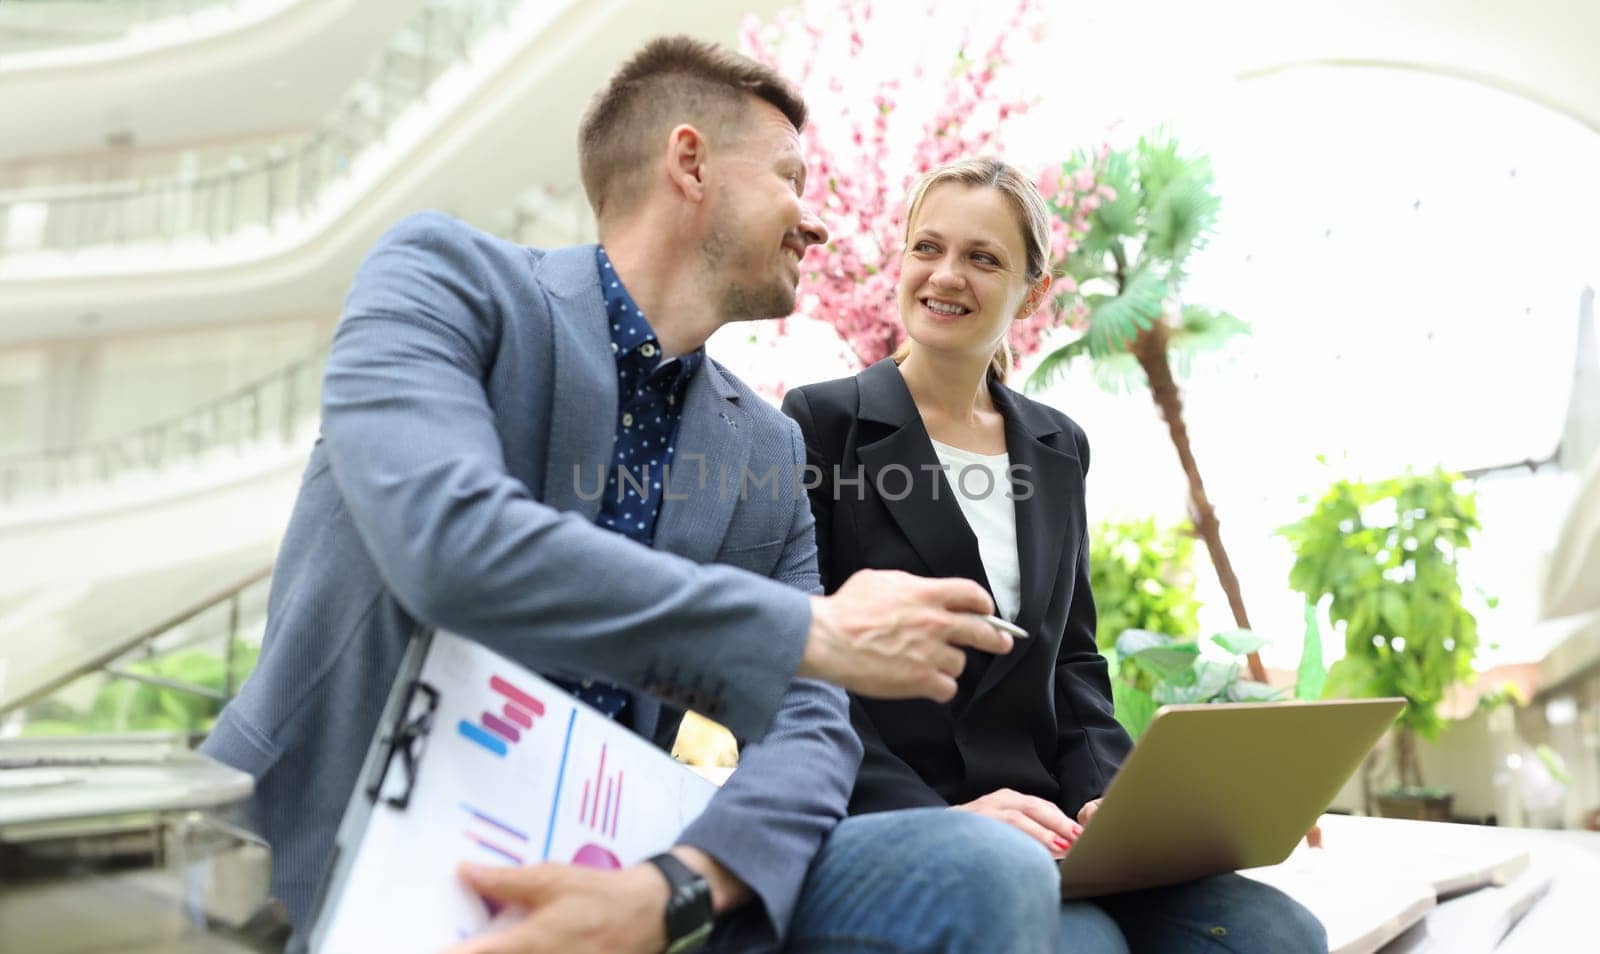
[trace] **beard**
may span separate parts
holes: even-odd
[[[787,317],[794,312],[796,301],[795,289],[785,281],[778,279],[760,286],[750,286],[730,283],[724,288],[719,304],[723,315],[733,321],[760,320]]]
[[[796,302],[796,288],[783,276],[771,273],[765,281],[749,281],[768,272],[773,264],[753,248],[742,248],[725,219],[714,223],[702,243],[702,250],[708,274],[718,279],[730,274],[738,277],[726,281],[717,297],[717,309],[725,321],[760,320],[785,317],[793,313]]]

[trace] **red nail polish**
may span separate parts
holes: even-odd
[[[1058,836],[1053,839],[1056,847],[1061,850],[1065,851],[1071,847],[1071,841]]]

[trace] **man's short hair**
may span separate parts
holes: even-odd
[[[736,127],[746,118],[752,96],[777,108],[799,130],[804,128],[808,112],[799,90],[770,67],[713,43],[682,35],[653,39],[619,69],[606,86],[595,95],[581,121],[579,133],[579,165],[584,189],[597,217],[629,208],[640,197],[645,173],[670,129],[685,123],[709,133]]]

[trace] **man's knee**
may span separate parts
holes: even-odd
[[[1005,824],[965,812],[942,809],[918,809],[853,817],[840,824],[828,839],[811,872],[797,912],[794,947],[798,950],[827,949],[821,941],[846,937],[876,939],[889,948],[930,951],[1003,950],[1018,952],[1052,951],[1058,930],[1059,884],[1054,864],[1043,847]]]
[[[962,811],[949,811],[949,831],[944,851],[971,881],[994,885],[1025,884],[1032,889],[1031,893],[1048,902],[1046,906],[1053,917],[1059,904],[1059,875],[1055,862],[1039,843],[1011,826],[989,818]]]
[[[996,820],[961,811],[944,811],[929,832],[929,848],[918,866],[930,877],[935,870],[951,874],[955,883],[945,915],[949,920],[952,935],[970,929],[992,932],[997,923],[1013,924],[1015,932],[1009,943],[1024,951],[1054,935],[1059,926],[1059,875],[1054,862],[1042,846],[1014,828]]]

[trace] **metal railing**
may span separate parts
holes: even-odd
[[[5,0],[0,6],[0,56],[33,51],[114,41],[138,29],[161,22],[187,18],[225,6],[237,6],[242,0],[66,0]]]
[[[201,686],[174,679],[138,672],[117,661],[106,661],[102,668],[111,675],[214,700],[220,707],[232,699],[247,673],[237,673],[236,654],[243,634],[244,609],[248,596],[254,595],[263,608],[273,569],[269,563],[157,624],[131,636],[127,645],[129,653],[141,649],[143,659],[152,659],[177,650],[215,641],[219,635],[200,625],[215,610],[227,613],[221,631],[223,667],[223,681],[220,687]],[[199,635],[186,631],[200,626]]]
[[[354,85],[312,133],[295,136],[249,155],[235,155],[214,170],[131,180],[16,191],[0,195],[0,254],[192,239],[214,241],[254,226],[271,230],[289,218],[309,214],[330,185],[345,177],[363,153],[383,141],[397,117],[425,99],[428,88],[445,72],[468,58],[474,46],[526,0],[432,0],[389,41],[373,70]]]
[[[320,410],[321,372],[329,349],[326,345],[271,374],[177,415],[114,437],[58,448],[0,456],[0,506],[22,497],[46,496],[102,484],[133,472],[158,472],[227,448],[242,450],[267,442],[292,443],[300,429],[314,421]],[[546,247],[596,241],[594,220],[581,190],[538,187],[526,191],[512,204],[509,222],[495,234],[510,241]]]
[[[258,448],[270,442],[291,445],[302,427],[315,419],[319,409],[320,377],[326,353],[324,348],[244,387],[198,405],[179,415],[106,440],[0,459],[0,505],[19,498],[50,495],[102,483],[136,472],[157,473],[221,450]]]
[[[218,710],[234,697],[245,673],[239,673],[235,655],[246,635],[245,623],[264,617],[265,600],[273,569],[270,561],[235,578],[151,624],[142,627],[108,644],[44,681],[4,701],[0,714],[31,706],[81,678],[97,672],[212,700]],[[220,641],[222,649],[222,683],[217,686],[203,686],[131,669],[130,664],[156,659],[176,651]]]

